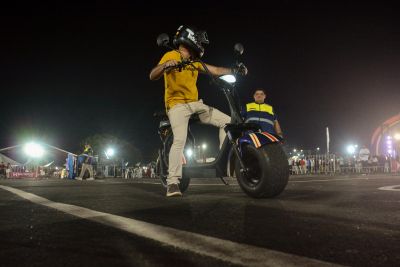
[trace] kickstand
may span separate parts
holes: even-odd
[[[224,179],[225,178],[221,176],[220,178],[221,180],[225,185],[229,185],[229,183]]]

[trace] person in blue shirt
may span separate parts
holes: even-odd
[[[260,126],[262,131],[277,135],[283,138],[283,134],[275,112],[272,106],[265,103],[266,96],[265,89],[257,88],[254,93],[253,97],[255,102],[247,103],[245,109],[242,114],[245,122],[249,122],[258,123]]]
[[[76,176],[76,180],[82,180],[84,176],[86,171],[89,171],[89,175],[90,177],[86,179],[89,180],[94,180],[94,174],[92,162],[93,158],[93,150],[90,144],[86,143],[84,149],[83,153],[79,156],[82,157],[82,165],[80,174],[77,178]]]

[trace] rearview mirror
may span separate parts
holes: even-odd
[[[168,46],[169,42],[169,36],[165,33],[160,34],[157,38],[157,45],[161,47],[162,46]]]
[[[235,54],[239,56],[243,54],[244,50],[244,48],[242,44],[240,43],[236,43],[234,46],[234,50]]]

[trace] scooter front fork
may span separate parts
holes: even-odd
[[[240,170],[242,174],[245,174],[247,171],[247,169],[244,164],[242,159],[237,145],[235,141],[232,137],[230,133],[228,131],[227,135],[232,146],[234,153],[236,157],[239,162],[240,166]]]

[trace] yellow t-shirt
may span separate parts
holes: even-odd
[[[180,71],[177,69],[164,73],[165,89],[165,105],[167,110],[171,109],[175,105],[179,103],[186,103],[193,102],[198,100],[198,90],[196,84],[199,70],[203,70],[201,64],[196,62],[191,66],[187,66]],[[158,64],[162,64],[169,60],[175,60],[179,62],[183,60],[182,59],[180,53],[176,51],[168,51],[162,58]]]

